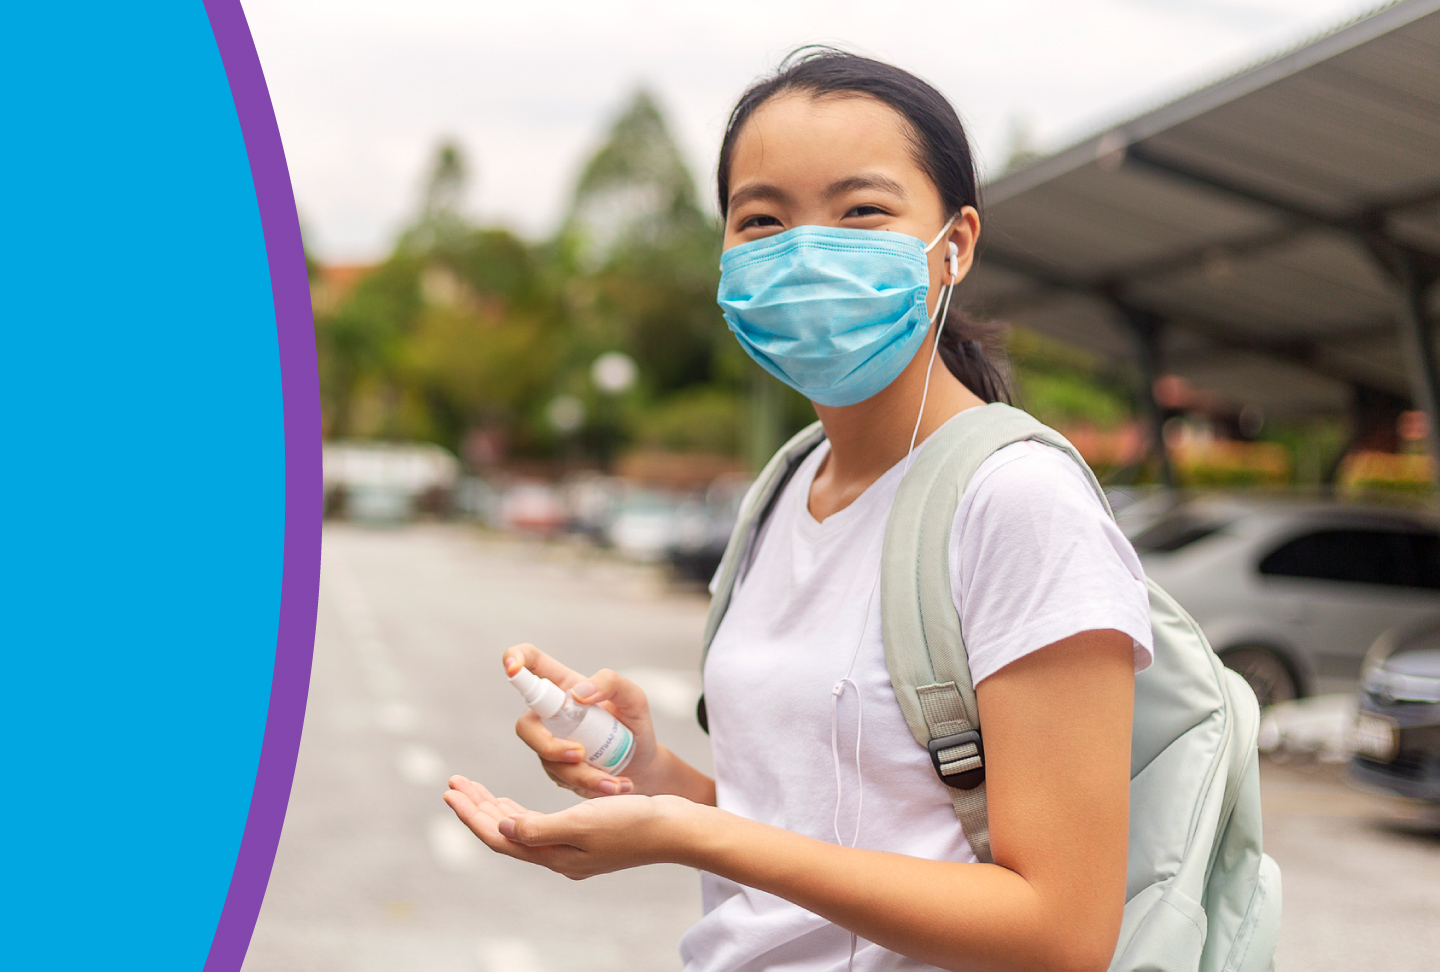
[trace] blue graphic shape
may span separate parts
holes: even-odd
[[[245,144],[206,10],[197,2],[129,5],[34,5],[10,11],[0,44],[0,73],[7,91],[7,150],[0,159],[8,199],[3,268],[7,374],[0,391],[9,421],[3,491],[6,676],[0,710],[10,755],[3,812],[8,836],[5,965],[16,968],[198,969],[205,962],[225,900],[250,805],[275,666],[285,519],[285,453],[280,366],[270,271]]]

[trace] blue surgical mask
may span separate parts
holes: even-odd
[[[926,306],[929,278],[926,254],[947,234],[953,219],[929,245],[905,233],[806,225],[731,248],[722,255],[718,302],[729,326],[746,352],[766,370],[814,402],[828,406],[848,406],[872,397],[895,380],[919,349],[933,319]]]

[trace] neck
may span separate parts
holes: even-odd
[[[877,479],[907,455],[913,433],[917,446],[958,412],[984,403],[951,374],[937,355],[931,369],[928,395],[925,391],[926,368],[930,366],[933,332],[897,379],[875,396],[854,405],[837,407],[815,405],[815,409],[825,429],[831,451],[823,470],[817,476],[811,499],[811,511],[819,520],[845,507]],[[924,415],[920,415],[922,396],[925,400]],[[916,433],[917,416],[921,419]]]

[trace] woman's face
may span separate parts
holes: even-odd
[[[803,225],[815,225],[907,233],[929,244],[950,217],[935,186],[916,162],[901,114],[878,100],[864,95],[814,96],[795,91],[772,98],[755,111],[737,136],[731,160],[729,209],[725,228],[724,249]],[[958,281],[969,269],[979,228],[977,212],[966,206],[947,235],[960,249]],[[952,282],[944,261],[948,252],[944,239],[929,252],[931,307],[941,285]]]

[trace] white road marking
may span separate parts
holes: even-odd
[[[678,718],[693,718],[701,690],[698,676],[686,670],[644,666],[624,669],[621,673],[635,682],[645,691],[652,710],[665,715]]]
[[[416,786],[431,787],[441,787],[449,777],[443,759],[431,748],[418,744],[412,744],[404,747],[398,755],[397,768],[402,779]]]
[[[355,650],[363,673],[373,694],[381,700],[400,699],[404,694],[404,679],[391,659],[391,652],[383,638],[377,621],[352,570],[343,558],[333,551],[326,554],[322,571],[322,582],[334,597],[344,627]]]
[[[525,939],[510,937],[484,938],[480,943],[477,950],[483,972],[545,972],[534,947]]]
[[[372,696],[376,699],[375,718],[380,728],[394,735],[408,735],[416,729],[419,720],[417,711],[405,699],[405,681],[393,659],[364,593],[348,564],[332,550],[326,556],[322,578],[333,599]],[[449,812],[429,818],[426,827],[427,844],[436,863],[447,871],[462,872],[474,869],[482,857],[480,841]],[[433,748],[417,743],[404,746],[397,755],[396,767],[401,778],[415,786],[440,789],[449,775],[443,759]],[[498,939],[493,942],[495,961],[489,966],[504,972],[523,972],[540,968],[522,940]]]
[[[429,818],[426,829],[427,842],[432,856],[438,865],[445,870],[453,872],[466,872],[474,869],[481,859],[484,848],[474,834],[450,812]]]

